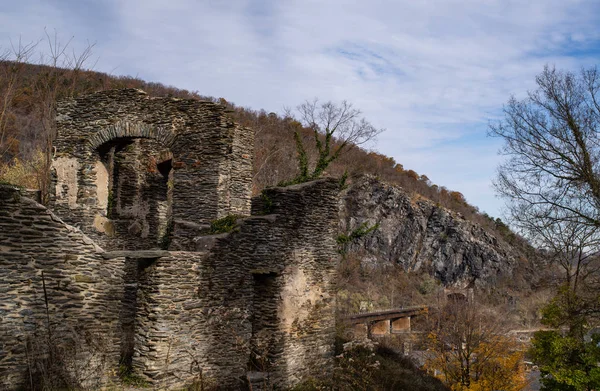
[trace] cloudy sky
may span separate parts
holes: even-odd
[[[495,216],[500,215],[501,201],[495,198],[491,183],[499,157],[496,152],[500,141],[486,137],[488,122],[500,117],[503,103],[512,95],[521,96],[534,86],[534,78],[546,64],[573,70],[598,63],[600,51],[600,1],[579,0],[426,0],[367,1],[319,0],[26,0],[12,1],[2,0],[0,4],[0,47],[7,48],[11,41],[34,41],[44,35],[44,27],[67,39],[73,35],[75,47],[84,47],[87,41],[95,43],[96,70],[119,75],[129,75],[197,91],[203,95],[222,97],[238,105],[278,112],[314,97],[337,101],[345,99],[355,104],[375,126],[387,129],[371,148],[394,158],[405,167],[427,175],[434,183],[462,192],[471,203]]]

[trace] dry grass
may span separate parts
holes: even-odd
[[[44,169],[46,157],[44,153],[38,150],[32,156],[31,160],[23,160],[16,157],[8,164],[0,164],[0,182],[10,184],[21,187],[31,189],[39,189],[42,182],[42,176],[46,174]]]

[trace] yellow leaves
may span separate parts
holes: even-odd
[[[505,349],[513,344],[507,339],[502,341],[506,345],[499,345],[496,340],[492,343],[495,347],[487,346],[478,346],[469,360],[461,359],[461,355],[452,350],[447,352],[431,352],[432,356],[427,360],[426,369],[448,385],[454,391],[492,391],[496,390],[513,391],[523,390],[527,384],[523,364],[523,352],[518,350],[512,351]],[[435,340],[435,336],[430,338]],[[485,343],[481,345],[489,345]]]
[[[37,151],[29,161],[27,161],[16,158],[9,164],[3,165],[0,164],[0,182],[4,182],[26,188],[35,189],[39,189],[40,176],[44,174],[45,155],[41,151]]]
[[[428,372],[441,380],[454,391],[492,391],[496,390],[513,391],[523,390],[527,384],[523,364],[524,353],[515,339],[505,334],[502,328],[497,328],[497,320],[492,317],[485,317],[485,310],[473,305],[467,308],[457,305],[450,305],[440,316],[438,326],[427,335],[428,353],[425,367]]]
[[[523,363],[523,352],[519,351],[507,351],[503,352],[495,352],[496,354],[476,368],[477,373],[476,378],[466,390],[473,391],[491,391],[501,389],[507,391],[518,391],[523,389],[526,385]]]

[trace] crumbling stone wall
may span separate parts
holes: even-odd
[[[240,127],[227,118],[225,108],[211,102],[170,98],[150,98],[143,91],[128,89],[100,92],[58,104],[57,128],[58,136],[54,144],[55,151],[50,204],[51,208],[71,224],[76,224],[106,249],[145,248],[159,247],[165,230],[186,232],[191,225],[185,223],[203,224],[229,214],[249,215],[251,202],[253,134],[251,130]],[[165,184],[174,188],[162,210],[169,213],[168,223],[162,225],[162,232],[148,220],[148,216],[154,216],[157,212],[140,203],[140,197],[132,197],[132,193],[144,193],[143,187],[151,187],[159,182],[155,177],[159,164],[166,163],[165,156],[169,156]],[[125,186],[130,186],[125,192],[130,203],[126,219],[121,212],[117,214],[121,221],[115,224],[109,215],[111,207],[127,201],[120,198]],[[144,156],[148,164],[140,165],[139,156]],[[121,180],[115,177],[120,166]],[[141,142],[136,139],[148,139],[154,142]]]
[[[264,381],[279,386],[293,385],[309,373],[325,373],[330,370],[334,336],[335,306],[333,284],[337,257],[335,244],[337,183],[330,179],[313,183],[266,191],[273,213],[242,219],[233,233],[196,237],[197,251],[116,252],[105,253],[80,231],[67,225],[40,204],[24,197],[14,188],[0,186],[0,258],[2,278],[0,285],[0,307],[3,316],[0,325],[0,375],[7,390],[27,380],[28,366],[26,343],[44,332],[47,324],[41,271],[47,288],[52,329],[61,339],[83,326],[78,332],[103,338],[102,366],[94,375],[95,385],[113,381],[119,362],[132,365],[136,372],[158,386],[173,388],[186,385],[200,378],[211,379],[229,389],[244,388],[248,372],[264,372]]]
[[[133,139],[118,148],[111,147],[104,155],[108,172],[108,195],[106,208],[108,219],[103,219],[104,225],[98,224],[98,220],[103,218],[96,217],[95,228],[107,234],[110,238],[110,248],[145,249],[160,247],[168,234],[168,229],[170,222],[172,199],[172,176],[170,172],[170,162],[158,162],[163,155],[170,159],[170,153],[161,148],[159,143],[150,139]],[[165,170],[161,173],[160,164],[166,164]],[[97,186],[101,189],[105,186]],[[104,166],[102,162],[97,163]]]
[[[51,208],[69,223],[79,225],[81,231],[66,224],[47,209],[8,186],[0,189],[0,233],[0,285],[0,376],[7,373],[6,388],[17,388],[28,370],[27,339],[49,319],[55,336],[68,340],[70,332],[82,324],[87,335],[103,336],[104,348],[102,358],[91,357],[99,364],[79,371],[98,385],[113,381],[120,362],[159,388],[181,388],[201,379],[214,381],[225,389],[248,389],[248,378],[278,387],[291,386],[309,374],[326,374],[331,368],[335,329],[335,296],[333,290],[337,256],[335,236],[337,225],[338,183],[331,179],[264,191],[263,196],[250,201],[253,133],[227,120],[221,107],[212,103],[165,98],[154,99],[135,89],[99,93],[60,104],[57,123],[59,136],[55,144]],[[209,221],[231,214],[243,215],[233,232],[207,236]],[[43,270],[47,293],[47,307],[41,277]],[[91,356],[89,346],[81,354]]]
[[[75,381],[81,380],[85,385],[96,385],[102,383],[118,367],[120,331],[118,323],[118,309],[122,299],[124,258],[102,259],[101,249],[79,230],[68,225],[44,207],[31,199],[22,196],[17,188],[0,184],[0,389],[16,389],[30,383],[29,374],[39,374],[39,364],[47,369],[48,365],[64,361],[62,369],[73,376]],[[48,339],[52,343],[54,363],[45,362],[49,357]],[[85,372],[85,376],[76,377],[77,370]],[[66,356],[57,356],[62,348]]]
[[[333,286],[337,255],[334,234],[336,228],[338,184],[330,179],[287,188],[270,189],[267,193],[272,203],[272,214],[243,219],[233,233],[198,237],[196,252],[172,251],[166,256],[141,265],[137,296],[136,331],[138,344],[134,348],[132,364],[136,371],[161,386],[180,387],[200,377],[216,380],[227,389],[243,388],[248,372],[262,372],[267,383],[282,386],[291,386],[310,373],[325,373],[330,370],[335,330],[335,304]]]

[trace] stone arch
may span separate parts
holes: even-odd
[[[96,162],[96,188],[98,213],[95,226],[100,231],[116,237],[108,245],[112,247],[135,249],[146,249],[162,247],[168,242],[168,228],[172,222],[172,190],[174,186],[172,171],[172,151],[165,145],[152,137],[141,137],[131,133],[126,136],[113,138],[94,149],[99,158]],[[110,224],[110,229],[106,229],[105,224]]]
[[[471,288],[444,288],[444,294],[445,300],[456,303],[470,303],[474,301],[474,290]]]
[[[177,138],[177,127],[173,121],[163,121],[169,125],[143,122],[138,116],[129,115],[125,118],[117,118],[108,123],[91,118],[86,127],[69,125],[65,130],[59,127],[57,155],[54,160],[54,208],[68,220],[72,218],[105,249],[147,249],[163,247],[169,242],[168,236],[172,222],[173,183],[172,166],[174,144]],[[149,157],[153,159],[153,167],[148,164]],[[82,143],[83,135],[76,137],[79,133],[85,135],[86,140]],[[186,151],[179,151],[175,156],[182,155]],[[107,114],[100,112],[97,117]],[[126,148],[134,148],[129,153]]]
[[[215,219],[231,214],[246,215],[250,213],[252,181],[253,132],[236,124],[228,118],[223,107],[212,102],[187,99],[150,97],[141,90],[127,89],[99,92],[58,103],[56,121],[57,137],[54,143],[55,150],[52,175],[52,191],[49,202],[53,209],[68,223],[77,224],[89,235],[107,249],[127,247],[115,239],[107,238],[114,230],[107,215],[107,206],[111,197],[107,184],[109,171],[101,160],[104,146],[134,140],[155,141],[169,150],[169,154],[159,157],[157,171],[161,173],[170,172],[173,177],[170,189],[172,218],[175,226],[170,228],[177,240],[170,247],[174,249],[196,248],[193,239],[206,224]]]
[[[104,127],[90,137],[88,142],[92,148],[96,149],[107,143],[119,138],[149,138],[154,139],[167,147],[171,148],[175,139],[175,133],[171,130],[164,127],[149,124],[142,122],[134,122],[125,120],[121,120]]]

